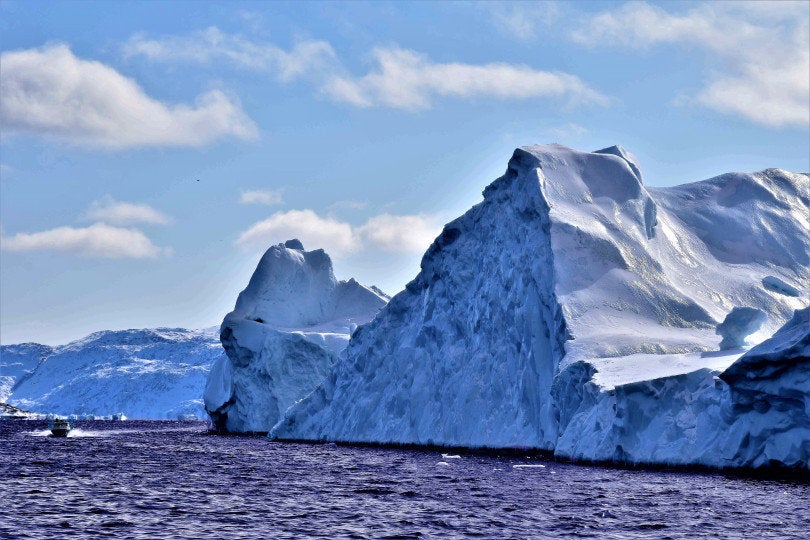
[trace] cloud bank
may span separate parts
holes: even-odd
[[[371,53],[375,65],[371,71],[362,75],[353,75],[344,67],[331,45],[324,41],[301,41],[287,51],[271,43],[253,41],[243,36],[227,34],[214,27],[185,36],[169,36],[158,39],[149,39],[138,33],[124,45],[124,54],[130,57],[139,56],[155,61],[168,62],[189,62],[204,64],[225,61],[236,67],[273,73],[285,83],[299,78],[308,80],[318,92],[336,101],[363,108],[374,107],[414,110],[430,108],[436,98],[469,99],[487,97],[502,99],[556,98],[571,104],[607,104],[608,99],[572,74],[537,70],[528,66],[505,63],[476,64],[458,63],[436,63],[426,56],[415,51],[395,47],[374,49]]]
[[[310,209],[276,213],[264,220],[257,222],[239,236],[237,243],[243,247],[256,246],[262,247],[281,242],[291,238],[299,238],[305,245],[322,247],[331,253],[340,254],[350,253],[370,248],[399,253],[419,253],[424,252],[441,230],[441,225],[435,217],[423,215],[400,215],[382,214],[371,218],[358,227],[331,217],[322,217]]]
[[[57,44],[41,48],[2,53],[0,77],[0,113],[4,131],[31,133],[55,138],[83,145],[108,148],[123,148],[149,146],[201,146],[225,137],[251,139],[257,136],[257,128],[237,104],[217,89],[198,96],[194,105],[170,105],[149,97],[136,83],[105,64],[76,57],[67,45]]]
[[[39,251],[75,254],[89,257],[119,259],[123,258],[140,259],[157,257],[162,254],[167,253],[167,249],[156,246],[140,230],[116,227],[101,223],[96,223],[85,228],[61,227],[34,233],[20,233],[0,239],[0,245],[4,251],[27,252]]]
[[[720,112],[741,117],[766,126],[806,126],[810,119],[810,4],[783,2],[714,2],[698,5],[682,13],[671,13],[659,7],[642,2],[635,2],[595,14],[571,35],[576,42],[595,47],[614,46],[635,50],[667,45],[695,48],[703,52],[711,73],[704,86],[692,99],[696,103]]]
[[[106,196],[99,201],[94,201],[85,214],[85,219],[93,221],[101,221],[115,225],[147,224],[152,225],[165,225],[171,223],[171,218],[148,205],[117,201],[110,196]]]

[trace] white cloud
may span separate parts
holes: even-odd
[[[243,204],[277,205],[283,203],[283,194],[281,190],[249,190],[241,192],[239,202]]]
[[[525,42],[535,41],[539,37],[540,31],[547,28],[559,20],[562,15],[562,10],[560,4],[556,2],[547,1],[540,4],[531,2],[521,2],[513,3],[498,1],[487,4],[490,18],[500,32],[506,36]]]
[[[417,253],[424,252],[441,231],[442,227],[435,219],[424,215],[409,215],[399,216],[387,214],[383,214],[371,218],[362,226],[357,229],[357,233],[367,242],[381,249],[391,252],[404,252]]]
[[[224,61],[238,67],[274,73],[284,82],[305,77],[323,93],[335,100],[360,107],[388,107],[412,110],[429,108],[434,97],[522,99],[544,97],[565,99],[570,103],[584,103],[607,104],[607,98],[587,86],[576,76],[561,72],[547,72],[533,69],[527,66],[502,63],[481,64],[435,63],[425,56],[413,51],[397,48],[375,49],[372,53],[377,68],[366,75],[355,77],[348,73],[330,44],[324,41],[311,40],[298,42],[288,51],[268,42],[258,42],[239,35],[227,34],[214,27],[185,36],[171,36],[150,40],[142,35],[134,35],[123,48],[126,56],[142,56],[154,61],[174,62],[181,61],[202,64]]]
[[[264,220],[256,223],[238,237],[237,243],[243,246],[256,245],[264,247],[294,238],[298,238],[309,249],[316,247],[322,247],[330,252],[341,253],[353,251],[357,246],[355,239],[355,234],[350,225],[331,218],[326,218],[319,216],[312,210],[306,209],[276,213]]]
[[[242,68],[275,72],[282,81],[289,81],[325,68],[335,61],[335,54],[330,44],[324,41],[307,40],[296,43],[289,52],[273,44],[254,42],[242,36],[224,33],[214,26],[187,36],[169,36],[158,39],[147,39],[143,34],[137,34],[131,37],[124,47],[125,57],[143,56],[151,60],[168,62],[181,61],[203,64],[214,62],[225,61]]]
[[[20,233],[0,239],[2,249],[10,251],[41,251],[60,252],[100,258],[153,258],[170,251],[156,246],[140,230],[115,227],[102,223],[96,223],[85,228],[61,227],[35,233]]]
[[[374,248],[389,252],[420,253],[427,249],[433,240],[441,231],[441,225],[435,217],[423,215],[398,215],[382,214],[371,218],[358,227],[331,217],[321,217],[310,209],[278,212],[266,219],[256,223],[240,235],[237,241],[238,245],[265,247],[297,237],[308,249],[323,248],[328,252],[339,255],[360,250]]]
[[[114,200],[111,196],[106,196],[99,201],[94,201],[85,214],[85,218],[92,221],[101,221],[115,225],[127,225],[139,223],[157,225],[164,225],[171,222],[171,218],[151,207],[145,204],[140,204],[130,203]]]
[[[810,120],[810,5],[804,2],[741,2],[712,2],[696,6],[682,13],[673,14],[659,7],[640,2],[624,4],[621,8],[598,13],[572,34],[574,41],[597,47],[611,45],[634,49],[643,49],[665,44],[672,44],[702,50],[706,55],[711,77],[691,101],[721,112],[739,116],[767,126],[801,125],[806,126]]]
[[[480,97],[493,97],[503,99],[520,99],[546,97],[566,99],[570,103],[583,103],[604,105],[608,102],[607,98],[586,85],[576,76],[561,72],[549,72],[536,70],[527,66],[502,63],[494,63],[481,65],[457,63],[434,63],[426,56],[410,50],[393,48],[374,50],[373,55],[377,65],[375,70],[361,77],[336,76],[329,79],[322,90],[333,99],[361,107],[383,106],[411,110],[431,108],[431,98],[440,97],[475,98]]]
[[[39,134],[90,146],[117,148],[145,146],[200,146],[221,138],[231,136],[244,139],[254,138],[257,133],[256,127],[237,104],[219,90],[210,91],[198,97],[194,106],[184,105],[169,105],[149,97],[136,83],[105,64],[76,57],[66,44],[57,44],[41,48],[1,53],[0,110],[4,130]]]

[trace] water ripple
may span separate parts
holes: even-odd
[[[810,488],[805,484],[771,480],[752,480],[705,473],[621,470],[470,453],[448,454],[437,451],[276,443],[259,438],[209,436],[201,422],[83,422],[79,436],[59,439],[44,436],[42,424],[24,421],[0,421],[0,538],[132,538],[136,539],[241,537],[248,538],[673,538],[752,537],[758,531],[776,538],[806,538],[810,525]]]

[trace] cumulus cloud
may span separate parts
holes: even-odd
[[[224,137],[255,138],[257,129],[238,104],[216,89],[198,97],[194,105],[170,105],[149,97],[136,83],[105,64],[76,57],[67,45],[58,44],[36,49],[6,52],[0,55],[2,66],[0,73],[0,113],[4,130],[38,134],[90,146],[121,148],[145,146],[200,146]]]
[[[164,225],[171,222],[171,218],[148,205],[144,204],[139,204],[117,201],[110,196],[106,196],[99,201],[94,201],[85,214],[85,219],[93,221],[101,221],[115,225],[145,224],[158,225]]]
[[[156,246],[138,229],[119,228],[102,223],[96,223],[85,228],[61,227],[35,233],[21,233],[1,238],[0,245],[3,250],[22,252],[38,251],[70,253],[89,257],[108,258],[130,258],[134,259],[153,258],[170,251]]]
[[[810,119],[810,4],[803,2],[741,2],[712,2],[695,6],[682,13],[671,13],[662,8],[642,2],[634,2],[593,15],[581,28],[573,32],[574,41],[601,48],[606,45],[619,46],[631,49],[644,49],[667,44],[702,49],[712,70],[710,77],[691,101],[723,113],[736,115],[767,126],[807,125]]]
[[[276,213],[264,220],[257,222],[238,237],[237,244],[244,246],[265,246],[281,242],[293,238],[299,238],[306,246],[319,246],[332,252],[339,253],[349,252],[356,249],[355,234],[350,225],[328,217],[321,217],[311,210],[305,209]]]
[[[275,72],[282,81],[289,81],[310,73],[323,69],[335,61],[336,55],[330,44],[324,41],[309,40],[297,42],[289,52],[271,43],[256,42],[242,36],[224,33],[215,26],[185,36],[168,36],[157,39],[148,39],[142,34],[133,35],[124,46],[124,53],[126,57],[142,56],[154,61],[172,62],[181,61],[203,64],[225,61],[238,67],[249,69]]]
[[[435,219],[424,215],[404,215],[400,216],[387,214],[382,214],[371,218],[363,225],[357,229],[357,234],[367,242],[383,250],[393,252],[406,252],[417,253],[425,251],[440,232],[442,227]]]
[[[423,215],[398,215],[383,214],[373,217],[358,227],[331,217],[322,217],[313,211],[307,209],[276,213],[266,219],[255,224],[241,234],[237,241],[238,245],[264,247],[284,241],[291,238],[298,238],[307,246],[322,247],[331,253],[340,254],[373,248],[391,252],[418,253],[426,249],[441,230],[441,225],[435,217]]]
[[[239,202],[243,204],[277,205],[283,203],[283,195],[281,190],[249,190],[241,192]]]
[[[566,73],[535,70],[527,66],[502,63],[481,64],[445,63],[435,63],[426,56],[410,50],[395,48],[384,49],[380,48],[373,51],[376,68],[362,77],[336,76],[327,81],[323,89],[325,93],[334,99],[360,107],[387,107],[414,110],[430,108],[434,97],[450,97],[463,98],[492,97],[502,99],[521,99],[542,97],[561,98],[572,104],[592,104],[605,105],[608,101],[606,97],[586,85],[578,77]]]

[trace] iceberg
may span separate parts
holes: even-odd
[[[504,175],[485,188],[483,201],[446,226],[422,258],[420,273],[367,324],[356,329],[340,359],[333,359],[322,383],[283,412],[269,437],[279,439],[485,447],[531,447],[578,459],[667,463],[697,463],[715,466],[808,466],[808,437],[800,421],[810,393],[803,370],[763,370],[756,390],[723,381],[721,373],[751,359],[743,348],[721,350],[718,325],[740,306],[757,310],[753,323],[733,314],[726,327],[733,341],[760,343],[808,305],[805,285],[808,281],[808,175],[773,169],[752,173],[732,173],[672,188],[647,188],[637,161],[620,146],[589,153],[550,144],[516,149]],[[754,416],[763,406],[743,407],[745,400],[760,403],[791,389],[783,404],[771,408],[785,425],[771,426]],[[722,426],[735,426],[734,434],[753,433],[746,444],[730,442]],[[776,431],[784,434],[784,442],[773,443]],[[261,340],[248,340],[251,352]]]
[[[376,288],[364,287],[355,280],[339,281],[335,278],[330,257],[321,249],[306,252],[300,240],[293,239],[269,248],[261,259],[245,290],[240,293],[233,311],[224,318],[220,331],[221,342],[227,355],[217,360],[209,376],[204,393],[205,406],[217,430],[225,432],[267,432],[275,425],[288,407],[309,393],[322,382],[357,328],[372,319],[389,299]]]
[[[148,419],[207,418],[200,393],[212,364],[224,355],[215,329],[191,330],[175,328],[157,328],[97,332],[77,341],[54,347],[36,344],[0,345],[0,376],[14,380],[13,384],[3,400],[14,406],[41,414],[76,415],[83,417],[105,417],[124,411],[127,417]]]

